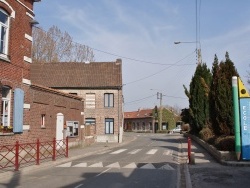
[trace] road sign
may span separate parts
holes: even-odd
[[[242,148],[242,159],[245,160],[250,160],[250,98],[241,98],[240,101],[240,118],[241,130]]]

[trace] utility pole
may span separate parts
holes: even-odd
[[[158,130],[161,131],[162,129],[162,93],[158,92],[157,93],[157,99],[160,99],[160,104],[159,117]]]

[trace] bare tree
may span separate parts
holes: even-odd
[[[94,61],[94,55],[93,50],[89,47],[85,45],[76,43],[74,43],[72,37],[66,32],[63,33],[58,27],[54,26],[53,26],[46,32],[39,28],[34,27],[33,30],[33,45],[32,54],[33,62],[36,63],[42,62],[46,63],[57,62],[77,62]]]

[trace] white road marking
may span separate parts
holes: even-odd
[[[136,149],[132,151],[127,154],[135,154],[142,150],[143,149]]]
[[[157,149],[153,149],[149,150],[146,154],[150,154],[151,155],[156,153],[157,151]]]
[[[127,165],[122,168],[128,168],[133,169],[137,168],[137,165],[135,163],[131,163]]]
[[[90,167],[103,167],[103,166],[102,162],[98,162],[100,163],[96,163],[89,166]]]
[[[87,167],[87,163],[79,163],[79,164],[72,166],[75,167]]]
[[[104,171],[99,174],[98,174],[94,177],[97,177],[106,172],[110,170],[112,168],[110,168]]]
[[[158,169],[171,170],[176,170],[174,168],[167,164],[163,166]]]
[[[123,152],[127,150],[128,149],[120,149],[111,153],[109,154],[118,154]]]
[[[71,167],[72,162],[69,162],[61,165],[55,166],[58,167]]]
[[[113,163],[105,167],[112,168],[120,168],[120,166],[118,162],[114,163]]]
[[[164,152],[163,155],[172,155],[173,154],[173,150],[168,150]]]
[[[147,164],[141,167],[141,169],[155,169],[155,167],[150,163]]]

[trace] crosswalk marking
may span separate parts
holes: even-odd
[[[128,149],[120,149],[111,153],[109,154],[118,154],[123,152],[127,150]]]
[[[132,151],[127,154],[135,154],[142,150],[143,149],[136,149]]]
[[[159,167],[158,162],[155,167],[154,164],[155,163],[147,163],[141,164],[140,162],[137,166],[137,164],[133,162],[126,165],[125,166],[123,162],[120,164],[119,162],[115,162],[108,165],[104,165],[103,164],[103,162],[98,162],[90,165],[89,166],[87,162],[80,163],[75,165],[72,165],[72,162],[71,162],[56,166],[57,167],[71,168],[69,167],[77,168],[75,167],[95,168],[99,167],[100,168],[109,168],[126,169],[150,169],[167,170],[175,170],[171,165],[163,163],[161,167]],[[105,161],[104,163],[105,164]]]
[[[168,150],[164,152],[163,155],[172,155],[173,154],[173,150]]]
[[[76,165],[72,166],[75,167],[87,167],[87,163],[86,162],[84,163],[80,163]]]
[[[103,167],[103,166],[102,162],[98,162],[100,163],[96,163],[89,166],[90,167]]]
[[[156,153],[157,151],[157,149],[153,149],[149,150],[146,154],[150,154],[151,155]]]
[[[105,167],[112,168],[120,168],[120,166],[118,162],[114,162],[116,163],[113,163]]]
[[[141,169],[155,169],[155,167],[150,163],[148,164],[147,164],[141,167]]]
[[[71,167],[72,162],[70,162],[63,164],[56,167]]]
[[[131,163],[127,165],[122,168],[128,168],[133,169],[137,168],[137,165],[135,163]]]
[[[168,164],[165,165],[159,168],[162,169],[169,170],[173,170],[175,169]]]

